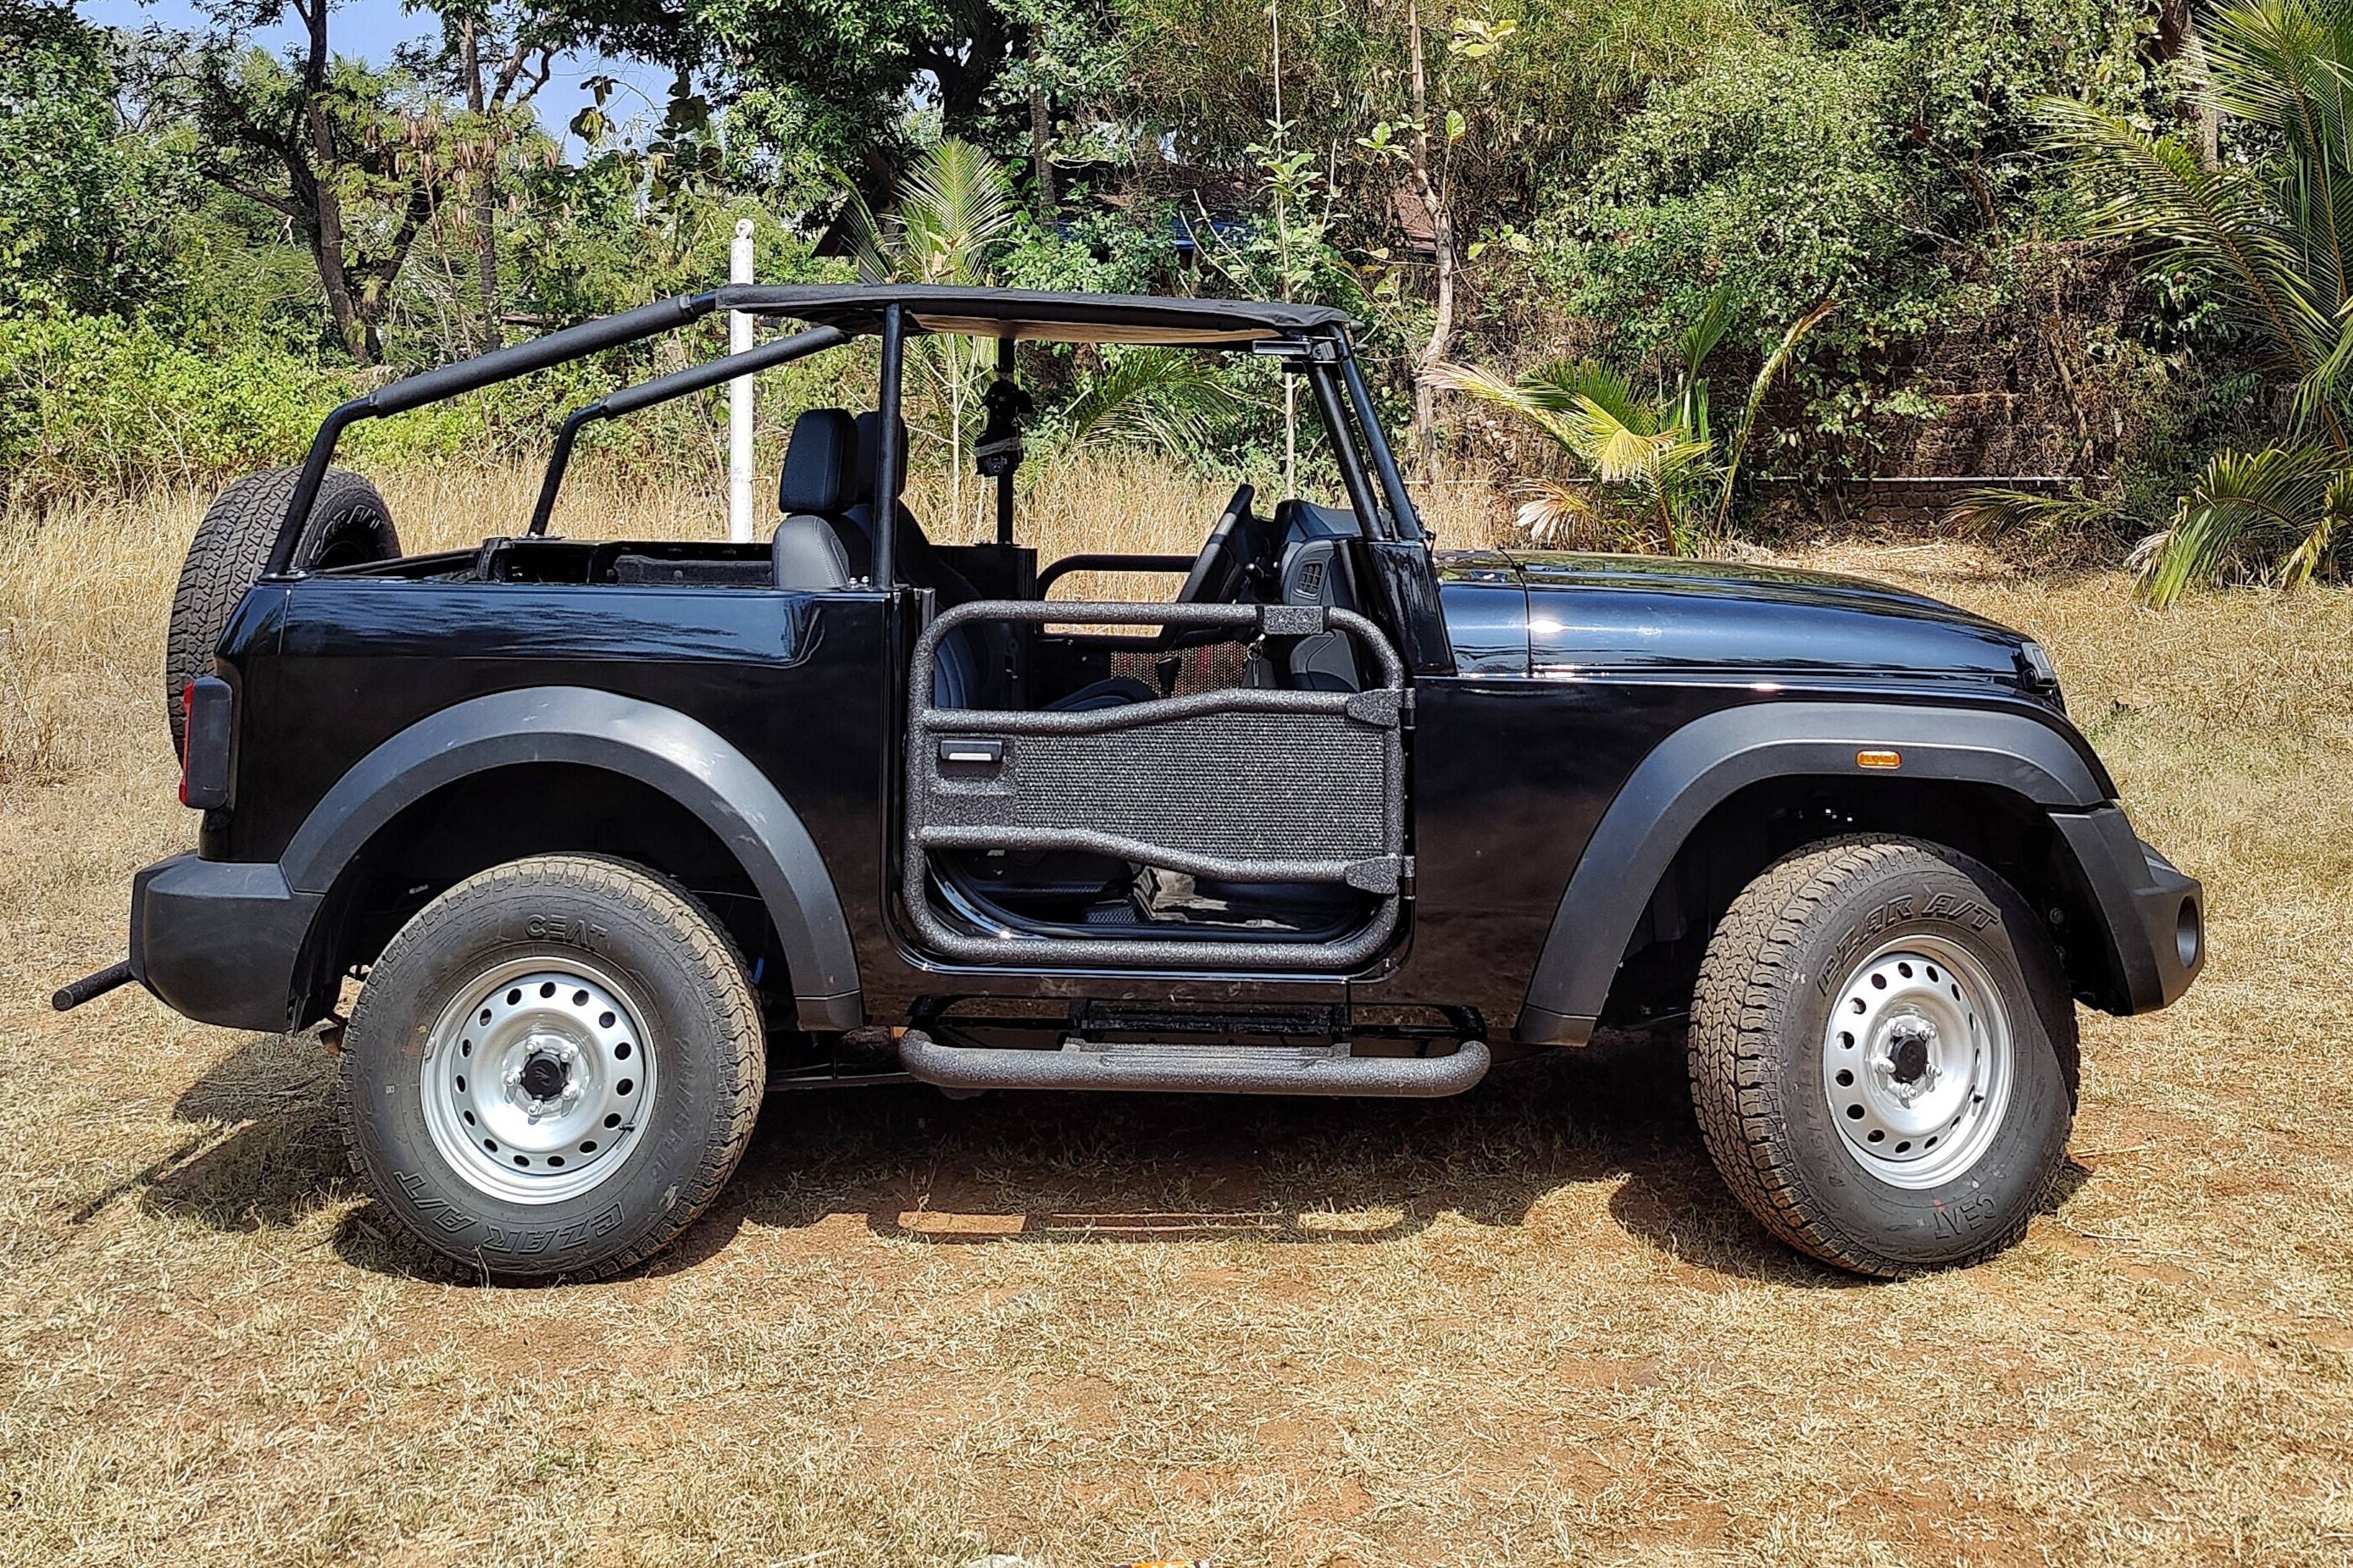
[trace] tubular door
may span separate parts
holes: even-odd
[[[1405,853],[1404,727],[1410,707],[1401,661],[1376,625],[1349,611],[1314,606],[978,601],[943,613],[919,639],[910,673],[902,890],[920,939],[944,957],[967,963],[1342,971],[1362,966],[1395,935],[1411,866]],[[971,621],[1220,627],[1286,639],[1346,633],[1364,648],[1379,681],[1357,691],[1234,688],[1074,711],[956,709],[934,704],[934,666],[943,638]],[[1368,913],[1354,928],[1314,941],[1183,938],[1119,926],[1101,933],[987,931],[944,915],[934,903],[935,851],[1077,852],[1239,884],[1322,884],[1364,895]]]

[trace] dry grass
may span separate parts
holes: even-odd
[[[117,954],[128,872],[186,842],[152,688],[159,610],[195,500],[163,496],[135,508],[86,508],[0,533],[9,882],[1,893],[0,1466],[8,1504],[0,1559],[30,1563],[960,1563],[991,1548],[1071,1568],[1162,1553],[1240,1563],[2348,1562],[2353,1549],[2353,594],[2213,598],[2163,618],[2131,610],[2116,577],[2040,585],[1940,552],[1840,552],[1830,563],[1924,584],[2044,635],[2147,831],[2209,880],[2215,962],[2184,1005],[2142,1021],[2086,1017],[2086,1092],[2064,1198],[2014,1252],[1969,1272],[1875,1287],[1812,1268],[1766,1240],[1723,1194],[1695,1143],[1672,1060],[1638,1049],[1564,1056],[1453,1101],[1415,1106],[876,1093],[773,1100],[737,1182],[674,1258],[612,1285],[492,1291],[420,1279],[343,1171],[317,1045],[186,1026],[136,992],[56,1018],[40,994]],[[708,496],[598,495],[652,531],[704,525]],[[529,479],[447,493],[455,539],[528,496]],[[1187,548],[1221,497],[1167,496],[1171,548]],[[426,515],[432,480],[387,484],[404,519]]]

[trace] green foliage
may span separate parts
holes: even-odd
[[[736,219],[753,218],[765,279],[888,276],[1097,291],[1240,293],[1332,302],[1354,313],[1377,400],[1444,428],[1418,372],[1435,354],[1547,366],[1516,381],[1457,367],[1457,385],[1537,421],[1586,475],[1528,516],[1607,542],[1691,549],[1729,530],[1744,453],[1800,478],[1868,472],[1924,421],[1969,416],[1923,375],[1936,344],[2003,323],[2019,365],[2047,348],[2026,336],[2063,308],[2052,277],[2088,278],[2117,247],[2147,245],[2152,287],[2122,321],[2068,327],[2081,474],[2112,465],[2116,488],[2058,501],[1985,497],[1973,521],[2105,542],[2167,525],[2147,566],[2152,595],[2216,575],[2277,580],[2340,570],[2347,555],[2322,453],[2345,453],[2353,332],[2333,226],[2353,208],[2343,92],[2353,0],[2236,0],[2208,23],[2213,80],[2199,100],[2176,8],[2113,0],[1386,0],[1335,8],[1248,0],[427,0],[438,37],[371,67],[300,40],[280,59],[249,46],[277,1],[201,0],[191,34],[103,35],[58,7],[0,0],[0,448],[9,493],[227,474],[293,456],[323,410],[375,377],[457,358],[500,331],[553,327],[717,281]],[[1092,348],[1023,349],[1021,380],[1040,403],[1032,443],[1141,442],[1201,468],[1260,478],[1301,464],[1299,390],[1265,362]],[[720,351],[717,321],[358,432],[375,456],[454,457],[536,449],[568,406]],[[606,81],[560,143],[522,95],[468,108],[467,26],[500,62],[579,46],[674,68],[670,102],[631,118]],[[995,346],[930,337],[913,351],[917,447],[964,473]],[[596,431],[604,458],[648,467],[712,460],[719,401],[705,397]],[[871,399],[871,346],[778,371],[765,409]],[[2227,158],[2204,167],[2199,136],[2168,137],[2196,102],[2228,120]],[[342,245],[311,249],[321,204],[301,198],[306,159],[341,210]],[[1445,218],[1456,348],[1441,347],[1432,213]],[[1729,376],[1749,391],[1736,411],[1707,401]]]
[[[1873,105],[1890,88],[1887,62],[1873,50],[1821,53],[1760,37],[1689,82],[1654,91],[1609,155],[1593,171],[1588,191],[1538,231],[1551,258],[1545,269],[1568,294],[1569,309],[1620,324],[1628,350],[1639,355],[1661,347],[1701,307],[1724,278],[1737,277],[1760,318],[1788,320],[1826,298],[1861,296],[1880,304],[1944,280],[1892,216],[1910,206],[1909,175]]]
[[[2143,593],[2153,604],[2169,604],[2188,587],[2225,576],[2261,574],[2289,584],[2342,567],[2348,536],[2343,525],[2353,474],[2353,5],[2345,0],[2234,0],[2208,19],[2212,79],[2200,89],[2213,110],[2253,132],[2233,141],[2234,156],[2211,168],[2179,136],[2155,136],[2121,118],[2070,99],[2044,102],[2053,141],[2075,155],[2089,187],[2094,233],[2155,244],[2158,265],[2187,274],[2294,392],[2291,438],[2256,452],[2221,451],[2181,500],[2176,519],[2141,551]]]
[[[170,244],[171,226],[153,219],[186,203],[194,182],[179,146],[120,132],[111,98],[118,82],[107,39],[65,12],[40,6],[24,9],[0,2],[0,312],[46,309],[126,317],[185,283],[185,276]]]

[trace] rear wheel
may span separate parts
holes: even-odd
[[[301,470],[286,467],[248,476],[225,489],[199,521],[179,578],[167,630],[164,679],[167,719],[175,753],[185,750],[184,690],[189,682],[213,672],[214,655],[233,611],[267,565]],[[380,494],[367,479],[347,470],[328,470],[293,561],[307,570],[395,559],[401,553],[397,535]]]
[[[654,1255],[701,1215],[740,1160],[764,1089],[765,1053],[755,1002],[734,948],[704,910],[679,889],[622,861],[553,855],[513,862],[476,876],[432,901],[403,928],[371,970],[348,1031],[341,1079],[352,1158],[380,1203],[430,1249],[470,1269],[500,1279],[609,1275]]]
[[[2075,1031],[2072,999],[2051,944],[2030,909],[1991,869],[1951,850],[1914,840],[1853,837],[1810,847],[1778,862],[1743,891],[1715,931],[1702,965],[1689,1039],[1689,1071],[1697,1116],[1710,1152],[1737,1198],[1770,1230],[1795,1247],[1852,1270],[1883,1276],[1977,1260],[2014,1243],[2042,1203],[2063,1156],[2073,1111]]]

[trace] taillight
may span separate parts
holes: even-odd
[[[227,683],[215,677],[203,677],[186,683],[182,695],[185,724],[180,799],[185,805],[200,810],[220,809],[229,804],[234,694]]]

